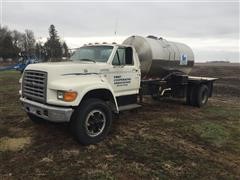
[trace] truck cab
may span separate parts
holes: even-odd
[[[93,45],[89,46],[85,46],[79,49],[74,53],[70,59],[73,61],[91,61],[95,63],[105,63],[107,68],[102,68],[99,73],[101,73],[110,85],[113,92],[115,96],[120,96],[134,94],[138,94],[139,89],[140,85],[140,66],[138,58],[135,51],[133,47],[124,45]]]

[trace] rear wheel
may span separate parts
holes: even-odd
[[[193,86],[190,86],[188,89],[187,95],[187,99],[186,101],[188,105],[190,105],[200,107],[204,106],[207,103],[209,95],[209,90],[207,86],[203,84],[202,84],[198,86],[197,85]]]
[[[205,85],[201,85],[198,89],[196,99],[196,106],[201,107],[205,105],[207,103],[209,95],[209,90],[207,86]]]
[[[112,113],[110,107],[103,101],[99,99],[90,99],[83,101],[79,107],[75,110],[70,123],[71,130],[76,138],[80,143],[85,145],[94,144],[98,143],[106,137],[110,130],[112,122]]]

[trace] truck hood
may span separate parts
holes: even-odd
[[[98,74],[103,71],[104,71],[104,69],[108,68],[109,64],[105,63],[83,62],[46,62],[48,63],[44,63],[32,64],[28,66],[27,66],[26,70],[31,70],[44,71],[48,73],[48,75],[60,76],[72,75],[91,74]]]

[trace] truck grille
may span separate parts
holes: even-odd
[[[42,71],[40,71],[26,70],[24,73],[22,87],[23,98],[24,97],[28,99],[40,102],[46,102],[46,93],[47,77],[47,73]]]

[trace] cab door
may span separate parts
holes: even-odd
[[[108,79],[113,89],[116,96],[120,96],[134,94],[138,94],[138,93],[140,86],[140,70],[137,66],[137,65],[134,61],[133,55],[133,51],[131,47],[118,47],[113,58],[112,63],[112,67],[109,74],[109,78]]]

